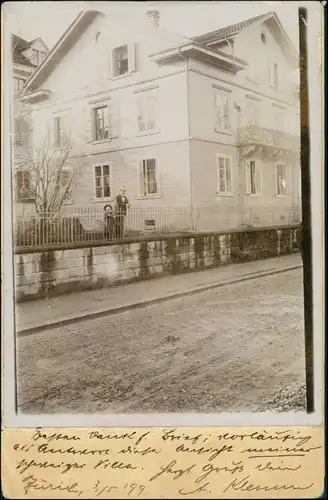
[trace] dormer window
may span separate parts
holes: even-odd
[[[263,44],[266,44],[266,37],[265,33],[262,32],[261,35],[261,40]]]

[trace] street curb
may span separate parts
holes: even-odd
[[[130,304],[84,314],[80,314],[77,316],[66,318],[61,320],[51,321],[42,325],[29,327],[15,332],[19,336],[23,336],[39,332],[56,328],[60,326],[64,326],[75,323],[80,321],[99,318],[103,316],[109,316],[125,312],[131,310],[138,309],[174,299],[192,295],[213,289],[250,280],[298,269],[304,267],[300,264],[276,269],[272,269],[268,271],[260,271],[256,273],[246,275],[228,280],[197,287],[190,290],[174,293],[156,298]]]

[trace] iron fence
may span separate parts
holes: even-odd
[[[92,243],[133,239],[147,235],[166,235],[182,233],[191,233],[211,231],[222,231],[252,227],[261,227],[287,225],[300,222],[300,209],[272,208],[251,209],[242,211],[235,208],[223,208],[199,207],[195,208],[181,207],[131,208],[126,213],[106,212],[102,209],[94,208],[76,208],[66,207],[60,214],[44,213],[36,215],[16,215],[14,231],[16,248],[24,248],[44,246],[59,246],[80,243]]]

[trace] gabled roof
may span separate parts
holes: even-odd
[[[206,45],[210,45],[216,42],[223,41],[236,36],[240,33],[240,31],[255,23],[266,22],[271,25],[275,24],[278,28],[280,34],[279,38],[284,47],[284,51],[287,57],[295,63],[298,64],[298,53],[281,23],[276,13],[272,11],[265,14],[259,15],[240,22],[204,34],[194,38],[200,43]]]
[[[35,65],[30,62],[22,53],[23,52],[29,48],[29,42],[28,42],[22,38],[16,35],[12,34],[12,49],[13,63],[31,67],[35,67]]]
[[[195,38],[198,42],[206,44],[214,39],[218,41],[237,35],[242,29],[268,16],[267,12],[266,14],[256,16],[240,22],[226,26],[222,28],[212,31],[196,37]]]

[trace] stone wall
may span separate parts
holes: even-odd
[[[278,228],[263,228],[229,232],[150,237],[137,241],[127,241],[123,243],[74,248],[21,250],[15,254],[15,285],[17,301],[56,295],[79,290],[97,288],[135,281],[213,268],[226,264],[273,257],[299,251],[299,230],[297,226],[287,226]]]

